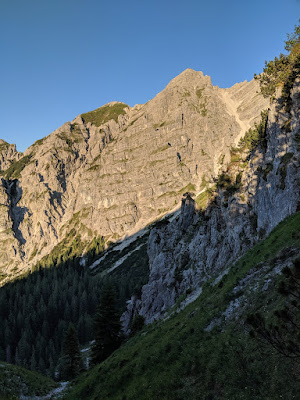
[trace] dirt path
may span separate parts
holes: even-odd
[[[66,388],[69,382],[60,382],[59,387],[51,391],[51,392],[44,396],[25,396],[21,395],[20,398],[20,400],[52,400],[59,399],[60,397],[60,396]]]

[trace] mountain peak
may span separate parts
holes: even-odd
[[[195,75],[204,77],[204,75],[202,71],[197,71],[193,69],[189,68],[186,69],[179,74],[178,77],[181,76],[195,76]]]
[[[190,68],[187,68],[171,81],[168,86],[178,85],[191,86],[197,86],[201,81],[201,86],[203,86],[203,83],[208,86],[212,86],[211,80],[210,76],[205,75],[205,77],[202,71],[196,71]]]

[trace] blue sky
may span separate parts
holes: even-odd
[[[237,82],[253,79],[253,74],[262,71],[265,60],[270,60],[283,51],[286,34],[292,32],[300,17],[300,0],[217,0],[213,1],[191,0],[114,1],[86,0],[0,0],[0,76],[1,81],[0,104],[0,138],[17,145],[18,150],[23,151],[36,140],[46,136],[65,122],[84,112],[92,110],[110,101],[119,100],[131,105],[147,102],[166,86],[170,80],[187,68],[200,70],[212,77],[213,84],[228,88]]]

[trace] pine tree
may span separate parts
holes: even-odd
[[[35,371],[37,367],[36,363],[35,352],[33,345],[32,348],[32,353],[30,361],[30,369],[34,371],[34,369]]]
[[[91,361],[92,364],[96,364],[101,362],[107,358],[110,354],[120,346],[121,342],[121,338],[120,331],[121,327],[120,320],[120,316],[116,304],[116,296],[113,287],[110,285],[106,285],[103,289],[99,305],[98,305],[94,320],[94,333],[95,341],[92,348]]]
[[[82,365],[81,356],[78,339],[77,332],[73,324],[70,323],[67,331],[63,345],[62,356],[62,379],[72,379],[76,377],[79,373]]]

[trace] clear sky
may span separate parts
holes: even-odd
[[[139,0],[115,1],[91,0],[0,0],[0,137],[11,143],[16,143],[18,151],[23,151],[36,140],[45,136],[78,114],[92,110],[110,101],[122,101],[132,106],[137,103],[145,103],[165,87],[170,80],[187,68],[199,70],[212,77],[213,84],[228,88],[237,82],[253,79],[253,74],[262,72],[265,60],[270,60],[283,51],[286,34],[292,32],[300,17],[300,0],[155,0],[147,1]]]

